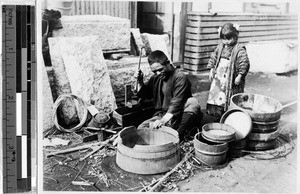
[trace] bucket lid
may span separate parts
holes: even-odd
[[[240,140],[243,139],[248,136],[251,131],[252,127],[252,120],[248,113],[245,111],[241,109],[231,109],[229,110],[223,114],[220,120],[220,123],[223,123],[231,126],[235,129],[236,133],[235,132],[236,140]]]

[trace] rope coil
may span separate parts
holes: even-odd
[[[75,95],[71,94],[63,94],[58,97],[53,106],[53,112],[54,124],[58,130],[63,131],[61,132],[66,132],[70,133],[79,131],[82,127],[84,123],[85,123],[87,119],[88,111],[83,100]],[[74,104],[76,104],[76,109],[79,110],[78,104],[79,103],[83,107],[84,110],[82,118],[79,124],[72,128],[68,129],[65,128],[60,125],[59,126],[57,115],[57,109],[64,100],[65,100],[68,99],[77,100],[75,101],[79,102]]]

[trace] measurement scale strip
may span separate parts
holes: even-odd
[[[35,122],[35,104],[32,99],[35,99],[36,91],[32,91],[32,87],[33,79],[35,79],[36,73],[32,71],[33,67],[36,63],[35,44],[35,6],[21,5],[2,5],[3,47],[2,57],[3,81],[3,136],[3,189],[4,193],[10,193],[30,191],[31,189],[31,134],[34,134]]]
[[[4,192],[16,192],[17,178],[16,174],[17,170],[17,165],[16,153],[17,149],[16,126],[16,77],[15,73],[16,71],[16,35],[15,31],[16,27],[16,6],[13,5],[9,6],[2,6],[3,34],[2,32],[3,38],[3,66],[2,64],[3,72],[3,137],[3,186]]]
[[[28,131],[27,135],[28,151],[28,155],[31,156],[31,157],[27,165],[29,170],[28,171],[28,184],[29,188],[37,184],[33,181],[35,181],[32,177],[32,162],[35,157],[35,150],[34,152],[35,144],[35,137],[34,135],[36,130],[35,123],[35,103],[36,85],[36,61],[35,38],[36,40],[35,34],[36,36],[35,29],[35,8],[34,6],[30,6],[30,21],[31,27],[30,25],[31,30],[30,33],[30,41],[28,47],[30,55],[29,62],[30,60],[30,65],[29,65],[27,70],[28,74],[27,78],[28,80],[27,82],[28,86],[27,86],[29,93],[28,91],[27,106],[27,125]]]

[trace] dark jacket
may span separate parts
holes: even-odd
[[[173,73],[165,83],[156,75],[151,76],[149,80],[141,89],[137,95],[143,99],[153,99],[156,111],[161,111],[165,113],[167,112],[173,114],[173,118],[180,118],[183,112],[185,103],[190,96],[191,98],[191,84],[186,75],[178,69],[174,69]]]

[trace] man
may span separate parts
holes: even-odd
[[[137,127],[139,128],[143,128],[152,126],[154,128],[159,128],[164,125],[168,126],[178,131],[180,140],[182,141],[185,135],[189,133],[192,128],[199,127],[203,116],[198,100],[191,95],[191,84],[186,75],[178,69],[175,68],[170,62],[167,57],[162,51],[156,50],[151,53],[148,57],[148,60],[151,70],[154,74],[145,85],[144,83],[142,70],[135,73],[139,84],[137,95],[142,99],[153,99],[156,112],[153,117],[145,121]]]

